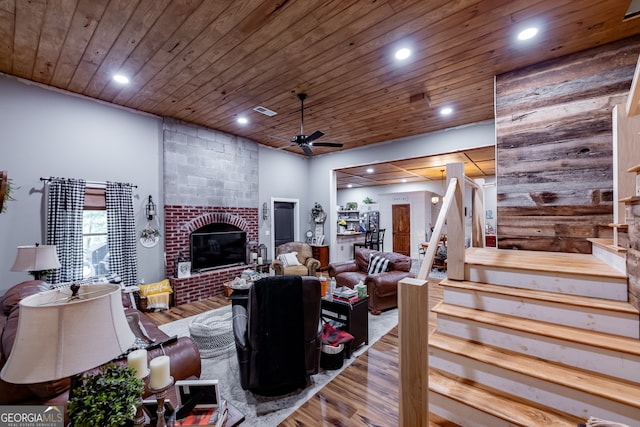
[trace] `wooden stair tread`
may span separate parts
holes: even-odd
[[[628,224],[616,223],[611,223],[607,225],[612,228],[617,228],[620,230],[627,230],[628,228]]]
[[[517,269],[522,270],[584,275],[588,276],[613,278],[626,280],[626,275],[590,254],[519,250],[475,248],[467,248],[465,255],[465,264]]]
[[[515,424],[525,426],[541,426],[546,425],[574,427],[584,420],[569,414],[565,414],[548,408],[543,408],[534,403],[513,395],[475,383],[475,382],[446,373],[434,368],[429,369],[429,387],[430,391],[446,396],[478,410]]]
[[[466,281],[457,281],[446,278],[438,284],[445,287],[471,290],[511,296],[538,300],[564,304],[575,306],[607,310],[620,313],[635,315],[640,315],[640,311],[627,302],[566,294],[544,291],[498,285],[494,285],[476,282]]]
[[[436,414],[430,412],[428,416],[428,419],[429,427],[461,427],[461,426],[457,424],[443,418]]]
[[[595,238],[588,238],[587,240],[593,244],[591,245],[595,245],[617,255],[623,256],[622,255],[627,252],[627,249],[623,247],[614,245],[613,243],[613,239]]]
[[[434,313],[452,316],[501,327],[544,336],[604,349],[625,353],[636,356],[640,356],[640,340],[567,326],[523,318],[515,316],[490,312],[463,307],[440,302],[432,309]]]
[[[556,384],[610,400],[632,407],[640,409],[640,402],[637,398],[639,384],[610,377],[592,372],[587,372],[581,369],[547,361],[508,350],[490,346],[442,334],[436,332],[429,336],[429,346],[460,355],[464,357],[544,381]]]
[[[627,197],[619,199],[619,202],[622,203],[630,203],[640,201],[640,197],[638,196],[630,196],[628,197]]]

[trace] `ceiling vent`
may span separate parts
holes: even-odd
[[[276,112],[266,108],[262,106],[258,106],[254,108],[253,109],[253,110],[260,113],[268,116],[271,117],[277,114]]]

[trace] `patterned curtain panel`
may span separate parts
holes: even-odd
[[[110,250],[109,265],[110,273],[118,275],[126,286],[137,285],[137,271],[136,236],[132,189],[131,184],[107,182],[106,195],[108,245]]]
[[[47,204],[47,244],[56,245],[61,268],[53,271],[48,277],[48,281],[53,284],[83,279],[83,247],[82,232],[84,199],[86,182],[81,179],[70,179],[54,178],[49,182]]]

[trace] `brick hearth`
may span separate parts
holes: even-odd
[[[259,213],[258,208],[243,208],[200,206],[184,206],[170,205],[165,207],[165,228],[167,276],[171,278],[175,293],[175,304],[181,304],[193,302],[213,296],[224,294],[223,283],[235,279],[248,265],[217,269],[199,273],[192,273],[191,277],[177,279],[176,274],[177,261],[181,254],[187,262],[190,256],[189,243],[190,233],[203,226],[213,223],[225,223],[233,225],[246,232],[248,241],[258,241]]]

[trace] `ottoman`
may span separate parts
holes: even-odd
[[[235,344],[232,327],[232,312],[230,311],[221,315],[213,315],[210,313],[205,313],[196,317],[189,325],[190,336],[194,341],[199,349],[202,358],[211,358],[225,353],[236,345]]]

